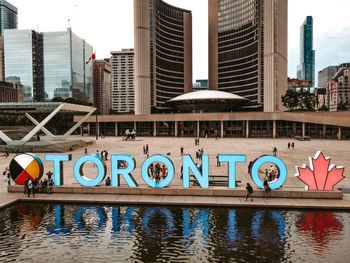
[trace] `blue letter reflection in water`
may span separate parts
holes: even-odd
[[[47,229],[50,235],[53,234],[59,235],[62,234],[66,234],[71,232],[71,228],[69,227],[64,227],[64,209],[62,205],[55,205],[54,210],[55,222],[55,226],[53,227],[48,227],[48,229]]]
[[[172,236],[173,231],[174,227],[174,223],[173,214],[168,209],[164,208],[148,208],[145,212],[142,217],[142,225],[145,232],[148,236],[148,237],[157,238],[161,238],[164,240]],[[149,227],[149,221],[153,218],[151,217],[156,217],[159,219],[160,216],[164,216],[166,220],[167,228],[166,235],[163,234],[165,233],[161,233],[161,235],[156,237],[151,231]],[[160,225],[158,225],[157,228],[153,228],[156,229],[162,229]]]
[[[112,231],[115,233],[120,232],[121,229],[125,229],[124,227],[122,228],[122,226],[127,225],[128,227],[126,228],[129,233],[133,233],[133,232],[135,229],[135,223],[133,217],[135,207],[128,207],[124,215],[121,215],[119,207],[113,207],[112,210]]]
[[[256,240],[266,240],[266,237],[262,234],[267,232],[263,231],[262,232],[263,227],[267,227],[268,226],[263,226],[263,222],[270,222],[272,220],[277,224],[278,228],[277,230],[279,238],[282,239],[285,237],[285,217],[281,213],[277,211],[263,210],[259,210],[254,216],[252,220],[252,230],[253,238]]]
[[[102,229],[105,226],[106,222],[106,216],[100,207],[91,207],[81,206],[83,207],[79,207],[79,208],[75,215],[75,222],[77,225],[77,229],[80,230],[84,229],[85,227],[82,221],[84,213],[88,212],[89,211],[94,211],[98,217],[98,229]]]
[[[204,241],[208,242],[209,222],[209,210],[207,209],[200,209],[199,213],[197,209],[191,209],[191,210],[195,212],[192,214],[195,214],[193,218],[193,220],[191,220],[190,209],[185,207],[183,210],[183,234],[184,238],[190,239],[194,237],[196,233],[196,230],[201,229],[202,231],[202,236],[204,240]]]
[[[131,174],[135,167],[135,160],[132,156],[128,155],[119,155],[113,154],[111,158],[111,167],[112,175],[111,173],[112,179],[112,187],[119,187],[120,185],[120,175],[122,175],[129,187],[138,187],[138,185],[136,181]],[[128,164],[127,165],[125,169],[123,166],[122,170],[119,166],[121,165],[119,165],[122,160],[124,162]]]
[[[228,237],[231,242],[233,242],[237,240],[237,235],[236,218],[236,211],[232,209],[229,210],[228,219]]]
[[[262,180],[261,180],[259,176],[258,171],[261,165],[265,163],[272,163],[276,165],[279,169],[280,173],[279,177],[275,182],[271,183],[269,183],[270,189],[274,190],[282,186],[285,181],[287,177],[287,169],[284,163],[278,158],[274,156],[263,156],[256,161],[254,162],[251,173],[252,177],[253,180],[256,185],[262,189],[264,189]]]
[[[202,157],[202,175],[196,166],[191,156],[189,155],[184,155],[182,156],[183,164],[183,187],[185,188],[189,188],[190,176],[190,171],[188,170],[191,170],[194,176],[197,180],[199,184],[202,188],[208,188],[209,186],[209,157],[207,154],[203,154]]]

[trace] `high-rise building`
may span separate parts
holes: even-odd
[[[23,86],[19,84],[0,81],[0,103],[5,102],[23,102],[24,97],[23,90]]]
[[[78,36],[69,28],[67,31],[53,32],[48,32],[42,33],[43,37],[44,78],[45,96],[45,100],[50,100],[55,97],[69,98],[70,97],[84,101],[93,102],[92,97],[92,61],[87,64],[84,62],[93,54],[93,50],[92,46]]]
[[[22,84],[24,88],[24,101],[42,101],[44,97],[43,72],[42,35],[32,30],[22,30],[12,29],[4,31],[5,67],[5,80],[8,82]]]
[[[123,113],[134,112],[135,105],[134,66],[134,49],[123,49],[120,51],[112,51],[111,54],[112,55],[111,60],[112,71],[111,76],[111,108],[113,112]]]
[[[329,85],[327,92],[328,97],[329,101],[329,110],[331,111],[350,110],[350,80],[349,82],[350,74],[350,63],[343,63],[337,66],[337,71],[332,78]]]
[[[192,91],[192,12],[168,4],[160,0],[134,0],[134,29],[135,65],[135,114],[144,114],[151,113],[151,108],[156,112],[168,110],[167,101],[179,95]]]
[[[99,110],[100,114],[107,115],[110,113],[111,98],[110,94],[111,90],[111,67],[109,59],[105,59],[101,60],[95,60],[93,63],[93,90],[94,106]]]
[[[82,39],[75,35],[69,28],[67,31],[38,33],[32,30],[5,30],[4,36],[5,58],[5,77],[6,81],[18,83],[24,85],[24,101],[49,101],[55,97],[69,98],[69,97],[92,102],[92,63],[85,64],[85,60],[91,56],[93,52],[92,47]]]
[[[337,66],[330,66],[328,67],[327,67],[318,72],[318,83],[317,92],[319,99],[319,105],[324,105],[329,108],[329,97],[325,95],[329,93],[327,91],[329,87],[329,83],[337,71]]]
[[[313,50],[313,20],[312,16],[307,16],[304,22],[300,28],[300,63],[297,67],[297,78],[300,80],[311,80],[314,88],[315,84],[315,50]]]
[[[287,89],[287,18],[288,0],[282,0],[276,1],[272,0],[209,0],[209,89],[234,93],[249,100],[251,109],[273,112],[283,110],[281,99]]]
[[[17,29],[17,23],[18,25],[17,19],[17,15],[18,11],[17,8],[8,2],[4,0],[0,0],[0,35],[3,36],[5,28],[6,29]]]

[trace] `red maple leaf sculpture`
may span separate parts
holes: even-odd
[[[344,167],[336,167],[333,163],[330,167],[330,158],[325,158],[322,152],[318,151],[313,159],[310,158],[310,165],[311,169],[304,164],[303,167],[296,167],[297,171],[296,176],[307,185],[309,190],[329,191],[333,189],[334,185],[345,178],[343,175]]]

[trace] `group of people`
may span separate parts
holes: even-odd
[[[109,154],[107,150],[100,151],[102,152],[100,154],[98,149],[96,152],[96,156],[102,157],[100,158],[103,159],[105,161],[109,160],[108,159],[108,154]]]
[[[149,156],[149,148],[148,144],[147,144],[143,146],[143,152],[145,156],[146,154],[148,158]]]
[[[290,143],[289,141],[288,143],[288,149],[290,149],[292,147],[293,150],[295,146],[294,142]]]
[[[253,196],[252,198],[253,192],[253,187],[248,183],[247,182],[246,189],[247,193],[245,201],[246,200],[247,201],[249,197],[253,203]],[[268,193],[271,192],[271,189],[267,180],[264,180],[263,184],[264,190],[264,197],[267,198],[268,198]]]
[[[202,155],[203,157],[204,151],[202,147],[200,150],[199,148],[196,152],[196,159],[202,160]]]
[[[47,173],[46,174],[48,178],[43,180],[39,180],[37,177],[33,182],[28,176],[24,182],[24,194],[27,194],[29,198],[32,193],[33,198],[34,196],[35,198],[35,193],[53,193],[53,188],[54,182],[52,178],[53,173],[50,171]]]
[[[199,138],[195,138],[195,145],[198,145],[199,147]]]
[[[269,169],[265,169],[264,175],[265,174],[264,180],[268,180],[266,181],[271,182],[278,178],[278,175],[276,167],[273,165],[271,165]]]
[[[165,165],[160,165],[159,163],[153,164],[153,163],[149,166],[148,171],[148,173],[151,178],[156,182],[156,184],[162,180],[167,176],[168,171]]]

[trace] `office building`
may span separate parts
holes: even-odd
[[[46,32],[42,33],[43,38],[44,78],[45,100],[48,101],[55,97],[69,98],[70,97],[84,101],[93,102],[92,95],[92,61],[86,64],[85,61],[89,59],[93,53],[93,47],[74,33],[69,27],[67,31],[53,32]]]
[[[287,89],[287,18],[288,0],[277,1],[271,0],[209,0],[209,89],[230,92],[250,100],[250,105],[247,109],[269,112],[281,111],[284,109],[281,100]]]
[[[10,82],[19,83],[24,86],[24,101],[49,101],[55,97],[59,97],[66,98],[70,97],[85,101],[92,101],[92,63],[85,64],[86,59],[92,55],[93,51],[92,47],[82,39],[75,35],[69,28],[67,31],[38,33],[32,30],[5,30],[4,36],[5,58],[5,80]]]
[[[328,90],[330,105],[329,107],[330,111],[339,111],[350,110],[350,85],[349,81],[350,71],[350,63],[344,63],[337,66],[337,71],[329,83],[329,88]]]
[[[311,80],[314,88],[315,84],[315,50],[313,50],[313,20],[312,16],[307,16],[304,22],[300,28],[300,63],[297,68],[297,78],[300,80]]]
[[[10,3],[4,0],[0,0],[0,35],[3,36],[5,28],[6,29],[17,29],[18,24],[17,17],[18,12],[17,8]]]
[[[168,4],[160,0],[134,0],[134,30],[135,64],[135,114],[146,114],[151,112],[151,107],[153,112],[160,112],[170,110],[166,103],[171,99],[185,93],[192,91],[192,12]]]
[[[23,86],[19,84],[0,81],[0,103],[7,102],[23,102],[24,99]]]
[[[94,105],[98,110],[100,114],[107,115],[110,113],[111,105],[111,95],[110,97],[111,89],[111,66],[108,58],[101,60],[95,60],[93,63],[93,93]]]
[[[4,31],[5,67],[5,81],[23,85],[24,89],[24,102],[35,101],[42,101],[44,98],[43,71],[43,60],[42,35],[32,30],[24,30],[10,29]]]
[[[134,66],[134,49],[123,49],[120,51],[111,51],[111,64],[112,68],[111,77],[111,108],[112,112],[119,113],[125,113],[134,112],[135,105]]]
[[[319,99],[319,105],[325,105],[328,109],[329,107],[329,98],[325,95],[328,93],[329,83],[331,81],[337,70],[337,66],[330,66],[328,67],[327,67],[318,72],[318,85],[317,92]]]
[[[0,81],[4,81],[5,79],[5,74],[4,57],[4,37],[2,36],[0,36]]]

